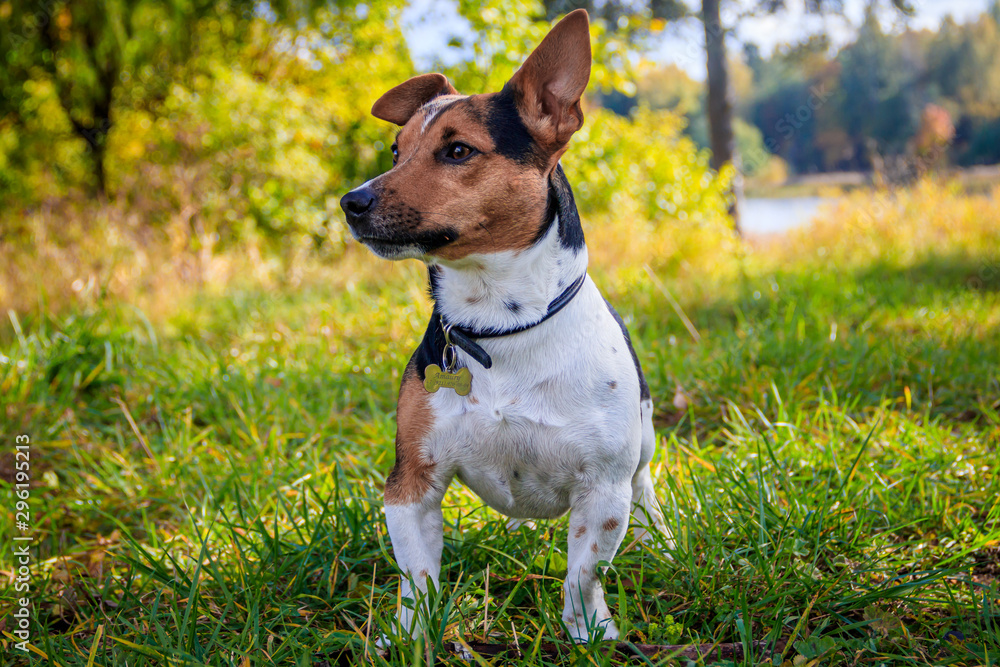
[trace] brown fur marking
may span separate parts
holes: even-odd
[[[397,409],[396,459],[394,467],[386,480],[384,496],[386,505],[401,505],[419,501],[433,485],[434,462],[429,460],[422,448],[423,442],[431,430],[433,419],[427,395],[412,359],[403,374]]]
[[[619,520],[613,517],[611,517],[604,522],[602,526],[603,530],[609,532],[615,530],[620,524]]]
[[[432,99],[440,95],[447,95],[456,93],[447,78],[437,72],[413,77],[389,90],[378,99],[373,106],[371,112],[376,117],[400,125],[406,124],[417,110]]]
[[[593,542],[595,543],[592,543],[591,550],[595,553],[597,553],[599,548],[597,542]]]
[[[589,80],[591,65],[591,53],[588,16],[584,10],[577,10],[570,13],[551,30],[511,79],[510,84],[520,92],[519,111],[523,121],[536,140],[558,159],[570,138],[583,125],[583,115],[580,100]]]
[[[536,166],[519,164],[498,154],[486,123],[493,94],[462,97],[430,105],[430,109],[416,112],[397,137],[399,163],[378,178],[381,193],[380,218],[384,227],[412,232],[435,232],[450,228],[457,231],[458,239],[431,253],[446,260],[458,260],[472,254],[525,249],[533,244],[545,220],[548,197],[547,175]],[[460,165],[442,162],[441,155],[454,141],[465,144],[479,152]],[[435,114],[424,128],[430,114]]]

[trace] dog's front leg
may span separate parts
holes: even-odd
[[[631,497],[630,487],[627,483],[619,486],[592,489],[582,494],[573,505],[569,530],[569,544],[567,573],[564,585],[565,603],[562,618],[571,637],[578,642],[586,642],[591,634],[608,639],[617,639],[618,631],[605,602],[603,591],[596,569],[600,561],[611,562],[627,530]]]
[[[419,610],[429,611],[427,596],[428,578],[437,586],[439,582],[440,562],[443,545],[443,519],[441,503],[453,473],[449,467],[436,459],[431,444],[435,416],[427,393],[412,360],[403,375],[397,410],[396,458],[393,470],[386,479],[384,498],[386,521],[395,559],[401,572],[400,582],[401,596],[413,600],[410,607],[404,605],[399,611],[396,632],[402,636],[418,636],[421,632]]]
[[[427,593],[429,578],[436,588],[439,584],[440,564],[443,545],[443,520],[440,495],[433,488],[423,499],[405,504],[389,504],[388,499],[385,508],[386,520],[396,562],[401,571],[400,582],[401,598],[412,598],[412,606],[403,605],[399,611],[396,630],[402,636],[418,636],[421,631],[420,611],[426,617],[430,610]]]

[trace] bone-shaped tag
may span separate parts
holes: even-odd
[[[469,394],[471,390],[472,375],[468,368],[464,367],[453,373],[443,371],[437,364],[430,364],[425,369],[425,374],[424,387],[428,392],[433,393],[442,387],[454,389],[458,395],[465,396]]]

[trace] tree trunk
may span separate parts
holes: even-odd
[[[102,200],[107,198],[107,189],[105,165],[107,135],[111,127],[111,114],[114,90],[121,68],[116,53],[107,54],[104,65],[100,64],[97,56],[100,27],[87,22],[83,34],[85,48],[84,53],[89,59],[97,75],[100,88],[95,99],[91,99],[90,122],[86,123],[77,119],[70,91],[72,83],[60,79],[57,61],[60,56],[62,44],[54,35],[51,23],[41,28],[39,33],[44,45],[51,52],[48,61],[49,73],[61,104],[76,134],[85,140],[92,161],[96,195]]]
[[[705,31],[707,62],[707,109],[709,136],[712,155],[710,165],[717,170],[730,163],[736,168],[731,188],[731,202],[729,211],[737,234],[741,234],[740,219],[740,201],[742,197],[742,174],[733,131],[733,108],[729,83],[725,43],[725,31],[721,23],[720,12],[720,0],[702,0],[702,15]]]

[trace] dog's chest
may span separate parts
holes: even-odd
[[[490,506],[510,516],[541,518],[559,516],[568,508],[573,490],[584,476],[589,456],[578,447],[581,441],[599,440],[593,435],[602,430],[599,420],[572,407],[575,402],[566,396],[566,386],[557,381],[545,381],[538,383],[504,383],[486,387],[482,381],[466,401],[463,412],[451,416],[447,430],[455,446],[454,457],[457,476]]]
[[[473,372],[472,392],[465,398],[445,389],[431,395],[435,416],[434,454],[452,464],[458,477],[493,508],[509,516],[524,518],[556,517],[567,511],[574,493],[600,478],[620,474],[630,476],[638,430],[638,381],[620,331],[601,301],[597,310],[582,309],[559,322],[560,328],[520,334],[518,340],[494,346],[494,367],[488,371],[478,366]],[[581,307],[591,299],[581,299]]]

